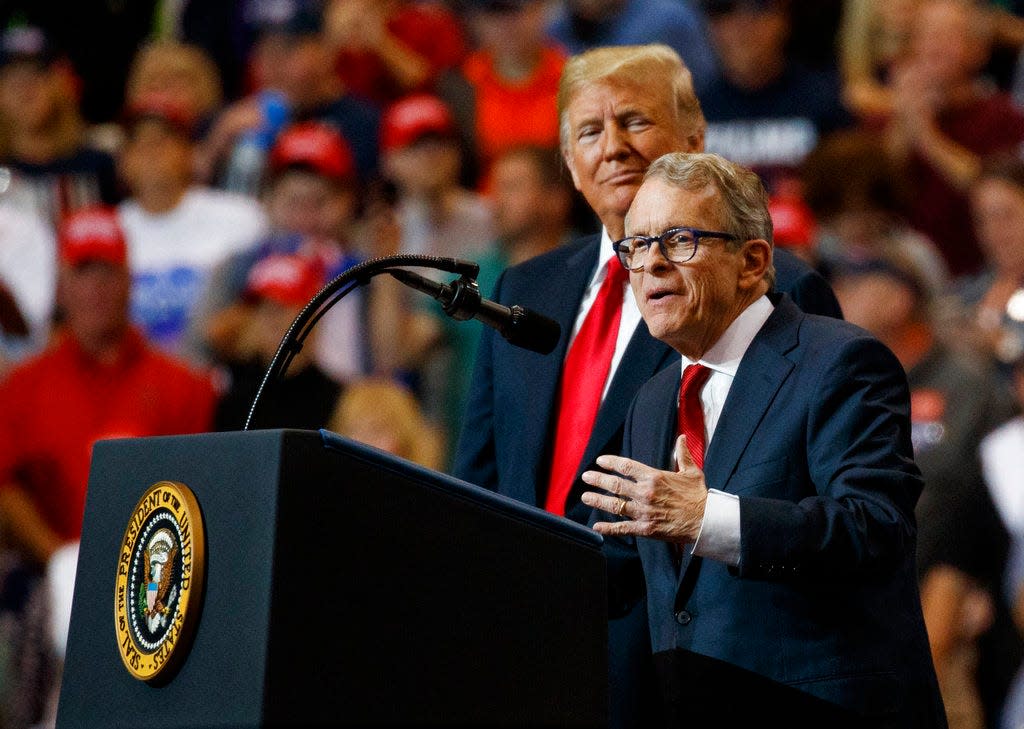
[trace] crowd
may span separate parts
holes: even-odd
[[[234,0],[84,4],[67,17],[38,2],[0,12],[0,327],[0,729],[52,722],[63,647],[53,578],[80,535],[91,445],[100,438],[238,430],[281,337],[302,306],[328,281],[369,258],[404,253],[466,258],[480,263],[479,287],[487,296],[503,270],[601,228],[565,169],[556,95],[568,57],[597,46],[663,43],[688,64],[707,124],[703,147],[757,171],[770,192],[775,243],[807,261],[832,284],[846,319],[872,332],[895,353],[910,379],[914,452],[927,486],[917,506],[920,591],[932,654],[951,727],[1024,727],[1024,461],[1024,3],[1008,0]],[[382,277],[352,293],[325,315],[260,412],[259,427],[329,428],[439,470],[451,469],[481,330],[476,322],[453,322],[431,300]],[[102,53],[83,46],[77,22],[88,12]]]

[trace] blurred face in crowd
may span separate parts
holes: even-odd
[[[288,305],[268,299],[260,299],[252,308],[247,344],[262,363],[269,363],[276,352],[281,340],[302,308],[302,305]],[[299,372],[308,363],[314,348],[307,339],[307,345],[297,354],[290,371],[294,374]],[[312,335],[316,335],[315,330]]]
[[[771,259],[770,245],[764,241],[747,241],[737,250],[731,250],[727,240],[706,238],[700,240],[694,257],[686,263],[673,263],[663,257],[657,245],[650,247],[642,270],[630,272],[630,281],[643,318],[653,336],[693,359],[699,359],[719,338],[736,316],[768,287],[763,277]],[[626,220],[626,235],[658,235],[671,227],[686,226],[713,231],[730,232],[718,190],[711,186],[698,191],[684,190],[656,176],[647,180],[639,190]],[[756,247],[763,260],[749,254]]]
[[[291,169],[280,174],[268,193],[265,203],[270,223],[275,229],[320,238],[337,238],[345,232],[355,217],[356,205],[355,193],[350,184],[334,182],[326,177],[305,169]]]
[[[66,263],[61,264],[58,294],[68,328],[87,349],[104,346],[120,338],[128,325],[128,308],[130,289],[130,276],[127,266],[97,261],[90,261],[73,266]]]
[[[32,131],[42,130],[56,121],[59,113],[59,100],[72,94],[70,79],[67,74],[55,66],[45,66],[33,61],[15,61],[0,68],[0,114],[7,123],[17,128]]]
[[[969,81],[983,65],[988,55],[988,47],[982,36],[978,16],[967,4],[950,0],[928,0],[921,4],[916,15],[910,42],[910,54],[913,64],[924,76],[927,81],[941,87]]]
[[[316,105],[324,99],[329,81],[333,78],[333,62],[326,44],[319,35],[303,35],[289,40],[282,61],[279,79],[282,91],[286,94],[293,105],[301,109]]]
[[[703,137],[691,135],[691,120],[680,120],[669,84],[651,85],[636,80],[607,78],[584,85],[569,102],[565,112],[568,128],[564,155],[574,183],[605,226],[613,239],[621,237],[624,217],[641,183],[647,167],[658,157],[672,151],[701,151]]]
[[[499,60],[504,59],[518,60],[523,56],[538,53],[547,40],[547,3],[537,0],[532,0],[517,7],[511,6],[499,9],[481,9],[472,16],[472,28],[480,46],[487,50]]]
[[[996,178],[984,178],[976,185],[971,194],[971,203],[977,236],[989,262],[1001,273],[1024,274],[1024,190],[1008,181]]]
[[[749,7],[741,3],[735,3],[718,12],[709,13],[709,25],[713,42],[721,63],[723,74],[733,82],[745,88],[755,88],[774,79],[784,63],[784,50],[789,32],[789,22],[785,9],[777,6]]]
[[[888,346],[896,348],[908,326],[914,318],[915,295],[907,286],[893,277],[881,272],[871,272],[841,277],[836,281],[834,289],[846,320],[869,331]]]
[[[492,167],[492,190],[495,208],[495,223],[499,237],[509,240],[515,240],[536,232],[538,228],[549,229],[553,226],[565,226],[570,202],[566,191],[556,186],[547,185],[536,165],[529,155],[512,153],[501,158]]]
[[[183,194],[190,184],[193,168],[193,145],[184,133],[165,122],[158,119],[145,119],[136,122],[124,146],[121,161],[121,174],[133,195],[141,198],[155,193],[163,197]]]
[[[461,155],[457,143],[453,140],[433,135],[427,135],[404,147],[387,151],[383,159],[383,165],[389,178],[395,182],[402,194],[419,198],[433,198],[457,186],[461,161]]]

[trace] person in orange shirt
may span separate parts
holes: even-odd
[[[439,92],[451,108],[468,146],[474,151],[481,173],[481,189],[489,188],[489,170],[494,160],[512,147],[528,144],[545,147],[557,147],[559,142],[557,107],[558,82],[566,59],[565,52],[545,33],[548,3],[541,0],[475,0],[469,4],[468,22],[478,42],[478,49],[470,55],[458,71],[447,74],[439,80]]]

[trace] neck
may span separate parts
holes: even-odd
[[[754,91],[765,87],[779,78],[785,69],[785,59],[781,56],[767,59],[762,63],[745,68],[733,69],[728,72],[728,78],[735,86],[747,91]]]
[[[608,233],[609,237],[613,242],[621,239],[625,236],[624,229],[624,215],[622,216],[607,216],[601,221]]]
[[[103,365],[110,365],[116,362],[124,348],[128,331],[127,323],[101,332],[86,334],[75,331],[74,336],[79,346],[88,357]]]
[[[526,50],[520,53],[508,54],[494,58],[494,67],[500,77],[508,80],[515,81],[526,79],[534,73],[540,63],[542,51],[540,47]]]
[[[156,215],[170,212],[178,206],[187,191],[187,186],[179,187],[168,185],[153,185],[139,190],[134,198],[143,210],[150,214]]]
[[[422,190],[415,194],[414,198],[425,208],[427,216],[432,223],[439,224],[445,221],[449,216],[454,200],[455,188],[436,188],[438,189]]]

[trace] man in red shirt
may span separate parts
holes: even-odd
[[[187,433],[208,430],[215,396],[210,381],[150,347],[139,332],[128,323],[130,281],[125,242],[114,212],[105,208],[89,208],[69,216],[61,227],[58,297],[66,325],[46,352],[14,369],[0,385],[0,519],[3,538],[39,564],[44,564],[58,547],[80,537],[92,444],[98,439]]]

